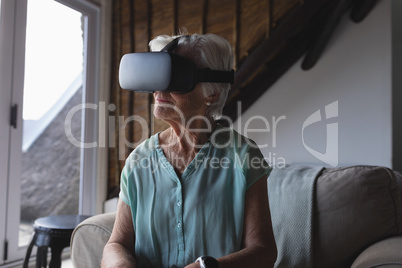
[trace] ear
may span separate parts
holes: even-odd
[[[218,99],[220,95],[220,93],[216,93],[212,95],[209,95],[209,96],[205,98],[204,102],[206,103],[204,104],[210,105],[216,102]]]

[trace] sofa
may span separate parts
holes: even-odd
[[[315,180],[313,205],[312,256],[313,267],[348,267],[357,268],[380,267],[402,267],[402,175],[385,167],[373,166],[350,166],[337,168],[324,168]],[[94,216],[79,224],[73,233],[71,243],[71,256],[74,267],[83,268],[100,267],[103,248],[111,234],[116,213],[109,213]]]

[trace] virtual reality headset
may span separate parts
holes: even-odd
[[[121,88],[138,92],[143,92],[152,93],[156,91],[161,91],[179,93],[187,93],[193,90],[198,82],[222,83],[233,83],[234,79],[234,70],[228,71],[212,70],[208,68],[204,69],[197,69],[194,62],[173,52],[177,46],[178,42],[181,37],[175,39],[164,47],[160,52],[146,52],[125,54],[121,59],[119,71],[119,81]]]

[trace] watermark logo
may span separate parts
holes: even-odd
[[[123,161],[126,157],[125,153],[127,148],[133,149],[149,136],[149,131],[152,127],[145,119],[137,115],[133,115],[126,118],[122,116],[107,115],[107,110],[113,112],[116,108],[113,104],[107,105],[102,102],[98,104],[81,104],[72,108],[67,115],[65,121],[65,132],[66,136],[71,143],[78,147],[84,148],[105,147],[119,147],[119,159]],[[303,146],[309,153],[319,160],[333,167],[338,166],[338,123],[336,119],[338,116],[338,100],[311,114],[303,123],[301,132]],[[251,148],[256,148],[265,149],[269,157],[265,160],[273,166],[285,166],[285,159],[275,153],[271,153],[270,149],[277,148],[278,128],[287,117],[284,115],[277,117],[272,115],[272,122],[264,116],[258,115],[254,115],[249,118],[243,124],[241,113],[241,103],[238,103],[238,117],[237,124],[239,133],[249,136],[254,134],[260,137],[257,144],[248,139],[245,140]],[[71,124],[74,114],[81,110],[89,109],[99,113],[99,122],[105,125],[107,121],[110,128],[106,131],[99,131],[99,137],[94,141],[81,141],[72,135]],[[158,104],[159,108],[170,109],[178,115],[186,129],[191,129],[194,133],[199,132],[212,132],[212,127],[208,117],[196,116],[185,120],[185,116],[177,107],[166,104]],[[210,138],[211,143],[217,148],[241,146],[238,142],[239,138],[234,137],[235,132],[231,132],[226,142],[216,142],[221,133],[228,130],[224,128],[215,131]],[[136,123],[138,128],[142,133],[142,137],[138,140],[130,142],[125,131],[127,125]],[[325,150],[318,150],[316,145],[308,144],[306,137],[311,139],[313,137],[323,141],[324,137]],[[324,133],[315,133],[311,136],[311,130],[323,125],[325,122],[326,137]],[[192,129],[192,121],[204,121],[204,128],[196,129]],[[226,122],[223,124],[233,128],[234,122],[228,117],[222,116],[221,121]],[[184,133],[180,133],[179,139],[189,138]],[[204,144],[193,144],[194,148],[201,148]],[[117,145],[115,135],[119,136]],[[191,138],[186,142],[192,143]],[[298,134],[293,138],[297,139]],[[169,147],[175,144],[168,144]]]
[[[317,111],[310,115],[304,122],[302,128],[302,140],[304,148],[312,155],[319,160],[335,168],[338,164],[338,123],[330,123],[326,124],[326,144],[325,151],[326,152],[322,153],[312,148],[306,144],[305,139],[305,128],[319,122],[323,120],[321,117],[321,110],[317,110]],[[325,121],[326,120],[338,117],[338,100],[332,103],[325,106]]]

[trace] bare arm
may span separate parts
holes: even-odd
[[[135,245],[134,244],[135,239],[135,235],[131,213],[131,210],[129,206],[121,200],[119,199],[115,222],[111,236],[103,251],[103,256],[101,266],[102,268],[119,267],[126,268],[124,267],[136,268],[134,254]]]
[[[234,253],[218,259],[221,266],[223,268],[267,267],[273,267],[277,256],[277,251],[273,233],[267,194],[267,176],[264,176],[251,186],[246,192],[245,209],[244,222],[243,245],[243,249]],[[199,264],[189,264],[187,268],[195,268],[200,267]]]

